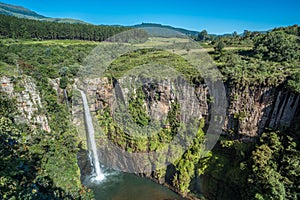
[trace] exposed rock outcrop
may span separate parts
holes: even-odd
[[[17,77],[8,77],[4,76],[0,78],[0,91],[5,93],[11,98],[16,99],[17,107],[20,115],[16,116],[16,122],[26,123],[30,125],[34,128],[40,128],[45,131],[50,132],[51,130],[49,125],[48,120],[45,114],[43,114],[43,107],[41,102],[41,98],[33,79],[27,76]]]
[[[287,89],[285,84],[282,84],[277,87],[261,86],[247,86],[225,85],[227,96],[228,106],[224,124],[223,133],[241,137],[254,137],[261,133],[266,128],[277,128],[280,126],[290,126],[299,114],[300,106],[300,94],[297,94]],[[172,102],[177,99],[181,106],[181,121],[188,121],[189,116],[198,116],[199,119],[203,117],[209,122],[210,104],[214,102],[209,95],[208,87],[204,84],[201,84],[195,88],[191,87],[187,84],[182,87],[180,92],[177,84],[165,82],[154,85],[149,82],[144,82],[142,86],[145,97],[145,107],[148,114],[154,119],[163,120],[166,116],[171,107]],[[84,86],[90,101],[91,110],[100,110],[107,106],[113,111],[116,104],[115,96],[119,93],[123,94],[124,101],[128,103],[128,96],[134,94],[134,89],[127,81],[126,85],[124,79],[114,83],[106,78],[98,78],[96,79],[85,80]],[[137,80],[129,80],[133,83]]]
[[[241,136],[248,136],[253,137],[263,132],[264,128],[276,128],[284,126],[290,126],[295,118],[300,107],[300,94],[293,93],[285,87],[285,83],[276,87],[270,87],[266,86],[252,87],[246,86],[238,88],[237,86],[233,86],[227,87],[227,92],[229,104],[227,116],[225,123],[224,130],[228,133],[233,133],[238,134]]]

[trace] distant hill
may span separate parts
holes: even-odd
[[[86,22],[85,22],[81,20],[74,19],[68,18],[44,18],[42,19],[41,20],[41,21],[45,21],[54,22],[63,23],[78,24],[91,24]]]
[[[47,17],[40,15],[35,12],[20,6],[16,6],[8,4],[2,3],[0,1],[0,14],[8,15],[10,16],[14,16],[22,18],[35,19],[42,19]]]
[[[89,23],[80,20],[65,18],[52,18],[41,15],[35,12],[21,6],[17,6],[3,3],[0,2],[0,14],[22,18],[38,20],[43,21],[57,22],[64,23],[72,23],[70,24],[77,23],[87,24]]]
[[[37,20],[42,21],[46,21],[63,23],[78,24],[90,24],[88,23],[80,20],[67,18],[53,18],[44,16],[37,13],[21,6],[12,5],[0,2],[0,14],[22,18]],[[177,28],[167,25],[158,24],[154,23],[144,23],[136,25],[132,26],[128,26],[131,28],[145,28],[150,27],[165,28],[177,31],[186,35],[191,36],[196,36],[199,32],[197,31],[189,30],[182,28]]]
[[[145,28],[149,27],[160,28],[165,28],[180,32],[181,33],[182,33],[189,36],[197,36],[199,32],[198,31],[194,31],[181,28],[177,28],[167,25],[158,24],[154,23],[144,23],[140,24],[132,26],[132,27],[137,28]]]

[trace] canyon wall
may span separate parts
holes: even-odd
[[[19,114],[15,117],[15,121],[19,123],[26,123],[35,129],[40,128],[47,132],[51,131],[46,115],[42,112],[44,111],[41,100],[41,96],[33,79],[27,76],[17,77],[10,77],[2,76],[0,79],[0,91],[7,94],[9,98],[16,100],[16,103]]]
[[[265,128],[272,128],[274,129],[285,126],[289,127],[294,121],[299,113],[300,94],[297,94],[289,90],[284,83],[276,87],[263,86],[263,85],[254,87],[248,86],[239,87],[235,86],[227,87],[227,92],[229,105],[226,118],[224,129],[228,134],[233,133],[238,134],[241,136],[248,136],[253,137],[258,135],[256,134],[261,134]]]
[[[295,121],[300,111],[300,94],[290,91],[284,83],[276,87],[264,86],[242,86],[225,84],[227,99],[227,112],[225,117],[225,121],[223,129],[223,133],[237,137],[254,137],[261,133],[266,128],[275,128],[292,125]],[[198,116],[199,119],[204,118],[206,122],[209,122],[210,107],[213,102],[212,98],[209,94],[208,86],[202,83],[194,88],[186,84],[181,84],[182,90],[178,91],[178,85],[167,82],[158,83],[154,85],[146,82],[142,86],[145,97],[145,105],[146,111],[153,119],[163,120],[171,108],[171,104],[176,99],[181,106],[181,121],[185,122],[188,121],[188,116]],[[116,104],[115,94],[122,94],[125,102],[128,104],[128,96],[132,95],[135,91],[129,94],[128,90],[133,90],[128,83],[123,84],[122,81],[114,83],[106,78],[96,78],[98,79],[85,80],[84,85],[86,91],[89,97],[91,110],[98,111],[108,106],[114,111]]]
[[[144,80],[142,84],[137,84],[137,79],[133,78],[128,79],[110,80],[107,78],[99,78],[95,79],[87,79],[76,84],[86,91],[89,100],[90,110],[100,113],[108,108],[110,112],[110,116],[113,116],[119,101],[123,102],[128,106],[131,97],[137,98],[137,93],[142,91],[143,95],[143,107],[145,111],[151,118],[162,122],[162,128],[168,128],[169,124],[164,124],[166,117],[172,110],[173,103],[176,102],[180,104],[180,121],[187,123],[193,117],[204,120],[208,126],[211,119],[211,110],[214,99],[210,94],[207,84],[199,84],[194,87],[190,87],[188,83],[183,83],[163,81],[155,84],[148,80]],[[225,120],[223,127],[223,134],[228,136],[232,139],[250,140],[260,134],[267,128],[271,128],[288,127],[298,123],[300,112],[300,94],[293,92],[287,88],[285,83],[281,84],[276,87],[263,85],[251,86],[231,85],[225,83],[226,95],[227,102],[224,102],[224,107],[227,103]],[[180,188],[174,185],[173,181],[178,169],[176,165],[170,165],[163,171],[158,170],[151,173],[140,173],[139,176],[145,176],[165,185],[182,194],[183,196],[188,195],[188,198],[195,199],[191,194],[181,193]],[[101,154],[102,163],[118,163],[123,162],[123,166],[129,168],[133,168],[131,162],[122,161],[123,156],[107,155]],[[190,189],[197,192],[203,192],[204,188],[203,183],[213,183],[203,179],[204,175],[200,181],[199,177],[190,183]],[[75,116],[81,111],[80,104],[72,108]],[[225,190],[220,189],[220,196],[225,195]],[[139,163],[135,163],[134,167],[139,166]],[[142,89],[138,91],[138,86]],[[132,148],[132,143],[128,145]],[[122,155],[121,151],[118,155]],[[217,181],[212,179],[210,181]]]

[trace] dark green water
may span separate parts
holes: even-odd
[[[125,173],[103,168],[102,169],[105,175],[105,179],[100,182],[92,181],[90,174],[92,174],[91,170],[90,163],[86,155],[80,153],[78,156],[78,164],[81,169],[82,177],[83,184],[92,189],[94,192],[96,200],[176,200],[183,200],[183,198],[167,188],[152,181],[146,178],[140,177],[133,174]]]
[[[183,199],[175,193],[168,189],[148,179],[136,176],[132,174],[122,173],[121,172],[117,173],[115,173],[108,175],[106,175],[106,179],[102,182],[97,184],[91,184],[90,187],[94,192],[95,196],[97,200],[160,200]]]

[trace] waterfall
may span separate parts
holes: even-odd
[[[94,167],[94,170],[96,174],[95,180],[99,181],[104,179],[104,175],[101,170],[100,165],[98,158],[96,143],[95,142],[94,129],[92,121],[92,119],[88,104],[86,95],[85,94],[83,91],[78,89],[80,92],[82,97],[83,103],[84,113],[85,125],[87,133],[89,143],[89,148],[91,152],[91,161]]]
[[[68,97],[66,89],[64,89],[63,92],[64,92],[64,96],[66,104],[67,108],[68,106],[68,102],[69,104],[68,99]]]

